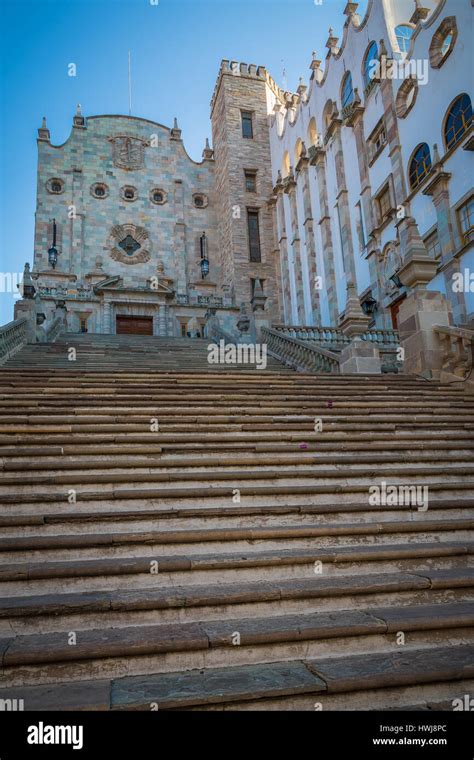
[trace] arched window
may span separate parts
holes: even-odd
[[[291,167],[290,163],[290,159],[288,151],[285,151],[283,158],[282,168],[282,172],[283,178],[286,178],[290,173]]]
[[[402,24],[396,27],[395,32],[396,37],[399,49],[401,53],[407,53],[409,49],[411,40],[413,33],[413,28],[407,25]]]
[[[342,109],[344,109],[350,105],[351,105],[354,99],[354,93],[352,83],[352,77],[349,71],[345,76],[342,84],[341,93]]]
[[[448,110],[445,120],[444,134],[446,149],[448,150],[458,143],[472,123],[472,105],[470,97],[464,93],[459,95]]]
[[[368,87],[376,79],[377,67],[375,63],[376,61],[378,64],[378,48],[376,43],[372,41],[365,55],[363,66],[363,75],[365,87]]]
[[[425,143],[423,143],[418,146],[414,152],[409,165],[409,175],[410,185],[412,189],[416,189],[427,175],[431,168],[432,164],[429,146]]]
[[[310,146],[314,146],[318,144],[318,134],[317,130],[316,121],[314,117],[312,117],[309,124],[307,134],[308,142]]]
[[[294,152],[295,154],[295,167],[298,162],[301,156],[301,154],[303,147],[303,143],[300,137],[297,141],[296,143]]]

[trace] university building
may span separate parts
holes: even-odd
[[[314,52],[308,86],[302,81],[296,93],[282,91],[264,68],[223,60],[211,102],[213,149],[206,143],[201,164],[189,159],[177,122],[170,128],[136,117],[75,115],[70,138],[61,146],[53,145],[45,122],[38,133],[38,182],[33,276],[47,320],[61,301],[66,306],[68,331],[112,334],[130,332],[167,336],[204,335],[209,314],[216,315],[223,333],[239,337],[238,321],[244,311],[252,333],[270,325],[339,327],[345,315],[348,287],[352,287],[372,329],[398,329],[400,309],[411,283],[404,279],[403,266],[413,247],[427,256],[423,273],[428,289],[445,294],[451,305],[455,324],[470,324],[474,314],[474,294],[469,287],[453,289],[453,276],[473,267],[472,123],[470,46],[471,2],[454,0],[371,0],[364,20],[357,13],[357,3],[347,2],[342,39],[330,29],[325,56]]]
[[[348,1],[342,36],[330,29],[324,63],[321,50],[312,55],[309,80],[292,93],[282,90],[263,67],[222,60],[211,102],[212,139],[198,164],[188,157],[177,121],[171,128],[136,117],[75,115],[67,143],[54,147],[46,123],[40,129],[34,266],[26,271],[14,321],[0,328],[0,712],[23,705],[25,710],[176,711],[274,710],[324,712],[318,730],[328,725],[328,710],[458,711],[472,709],[473,643],[474,327],[472,60],[472,1],[460,0],[369,0],[364,19]]]

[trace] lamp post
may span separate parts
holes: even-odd
[[[362,308],[364,312],[367,316],[369,316],[373,315],[377,307],[377,301],[370,296],[368,296],[364,301],[362,304]]]
[[[210,268],[209,261],[207,255],[207,239],[205,231],[200,239],[200,249],[201,259],[200,263],[202,279],[205,280],[209,273]]]
[[[53,226],[53,241],[51,246],[48,251],[48,259],[49,263],[54,270],[57,263],[58,257],[58,252],[56,246],[56,235],[57,231],[56,224],[56,220],[54,219],[52,220]]]

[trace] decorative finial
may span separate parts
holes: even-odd
[[[174,119],[173,127],[170,134],[172,139],[180,140],[181,138],[181,130],[178,125],[178,121],[176,116]]]
[[[331,53],[335,53],[337,48],[336,48],[338,40],[338,38],[334,36],[334,31],[332,27],[330,27],[329,30],[329,36],[325,46],[329,49],[329,54]]]
[[[426,8],[422,6],[421,0],[414,0],[415,4],[415,10],[409,22],[416,25],[420,22],[425,20],[430,13],[430,9]]]
[[[73,126],[79,128],[85,128],[85,120],[82,114],[81,108],[81,104],[77,104],[76,111],[76,113],[73,119]]]
[[[204,160],[209,160],[213,159],[214,155],[214,153],[213,149],[211,149],[209,142],[209,138],[206,138],[205,149],[204,147],[203,153],[202,155]]]
[[[42,119],[42,124],[40,128],[38,130],[38,140],[49,142],[50,140],[50,132],[48,128],[47,127],[46,118],[44,115]]]

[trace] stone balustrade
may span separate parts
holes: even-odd
[[[323,345],[330,345],[335,348],[345,346],[351,343],[351,339],[338,328],[319,326],[296,326],[274,325],[272,329],[283,334],[296,339],[314,341]],[[381,346],[398,346],[400,338],[398,332],[394,330],[384,329],[369,330],[361,336],[363,340],[366,340]]]
[[[45,329],[46,341],[47,343],[54,342],[59,335],[65,328],[64,319],[58,315]]]
[[[360,337],[365,340],[385,346],[400,346],[400,339],[398,331],[389,329],[376,329],[374,330],[370,330]]]
[[[262,328],[262,337],[268,348],[268,353],[294,369],[301,371],[309,371],[333,374],[339,374],[339,358],[337,354],[307,341],[302,340],[283,333],[283,331],[269,328]]]
[[[4,363],[27,343],[27,328],[28,320],[24,317],[10,322],[5,325],[0,327],[0,366]]]
[[[472,377],[474,345],[474,330],[451,326],[435,326],[434,330],[439,340],[442,353],[442,364],[441,381],[466,380]]]

